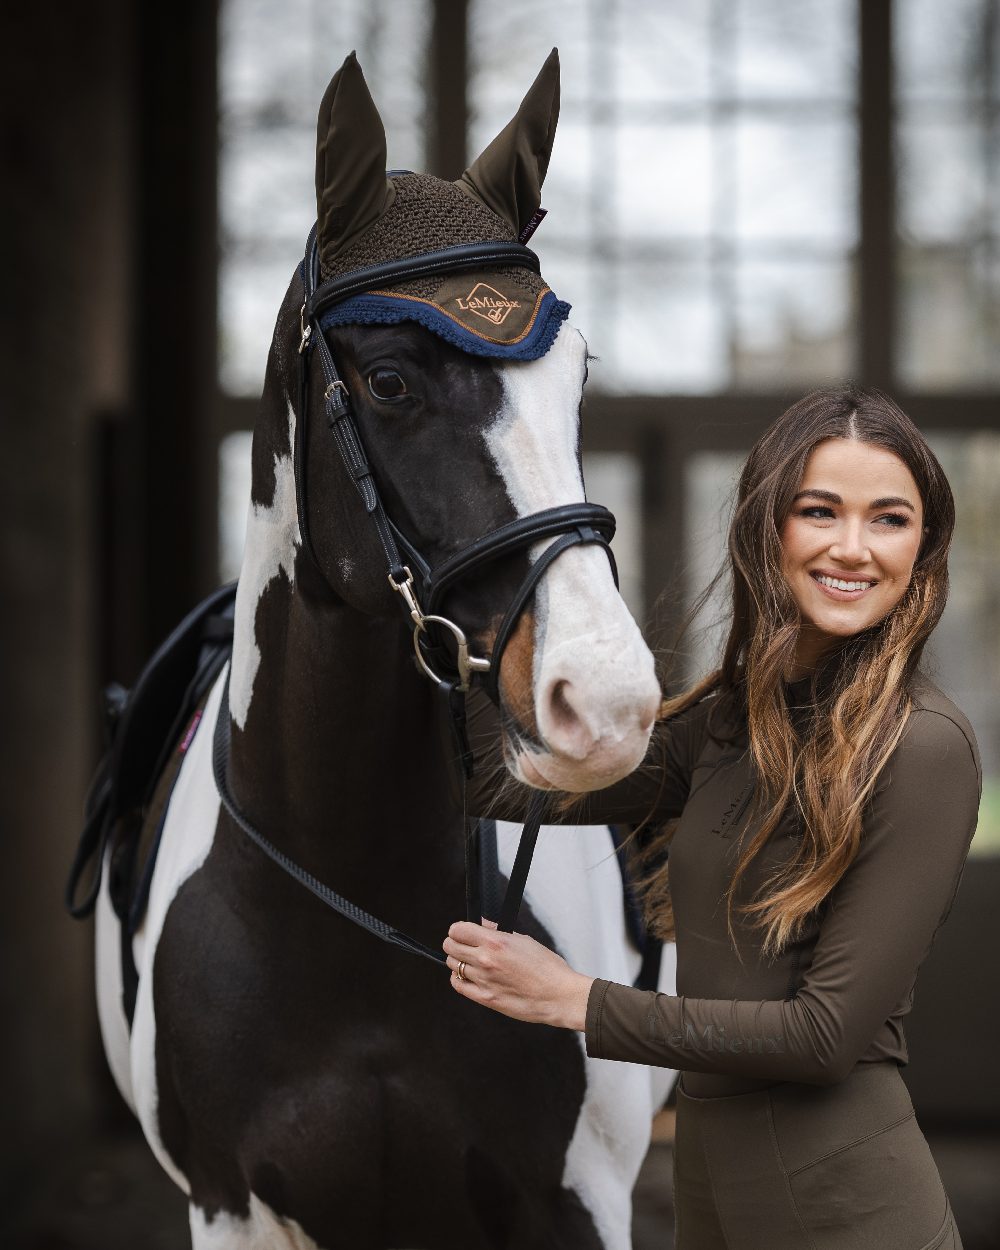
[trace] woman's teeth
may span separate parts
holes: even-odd
[[[823,585],[843,591],[853,591],[866,589],[874,583],[867,581],[849,581],[835,578],[823,575],[815,575],[815,579]]]

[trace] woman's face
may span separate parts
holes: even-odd
[[[830,438],[817,445],[808,458],[799,488],[781,530],[783,572],[804,620],[795,657],[799,677],[838,639],[851,636],[886,617],[906,591],[924,532],[922,500],[911,472],[900,458],[882,447],[854,440]]]

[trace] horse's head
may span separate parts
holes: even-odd
[[[537,513],[584,502],[578,425],[587,365],[586,342],[565,319],[567,310],[519,254],[518,239],[538,208],[558,111],[558,62],[554,51],[512,121],[456,184],[412,173],[385,175],[386,143],[382,124],[353,55],[333,79],[320,109],[317,169],[318,225],[313,261],[323,284],[374,266],[480,243],[484,256],[428,276],[393,275],[381,283],[373,279],[298,322],[303,285],[295,279],[278,324],[268,381],[277,411],[286,410],[296,424],[299,517],[317,588],[366,613],[399,616],[403,603],[386,574],[393,561],[379,519],[383,507],[404,565],[414,567],[414,594],[434,600],[422,606],[460,626],[475,657],[494,657],[494,688],[504,713],[508,767],[528,783],[581,792],[604,786],[632,771],[643,757],[660,699],[652,658],[616,589],[611,564],[581,508],[579,522],[473,560],[455,579],[432,590],[437,572],[487,535]],[[376,510],[351,480],[358,477],[339,417],[345,392],[380,502]],[[519,612],[510,610],[550,546],[568,531],[580,539],[551,561]],[[301,338],[306,344],[308,399],[304,415],[293,382]],[[255,447],[255,464],[266,472],[269,456]],[[496,669],[498,630],[508,634]],[[337,386],[324,361],[336,362]]]

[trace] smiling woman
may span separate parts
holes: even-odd
[[[782,526],[783,573],[799,608],[803,622],[796,651],[794,676],[804,676],[839,639],[849,637],[885,618],[906,592],[923,535],[923,508],[914,475],[894,452],[858,439],[830,438],[812,449],[801,484]]]
[[[923,649],[944,608],[954,511],[949,482],[920,432],[892,401],[878,392],[850,387],[812,393],[779,417],[758,441],[743,468],[728,542],[733,599],[721,666],[663,706],[646,768],[589,800],[588,819],[644,822],[645,910],[660,936],[677,938],[677,995],[638,990],[579,972],[526,937],[464,922],[453,925],[445,944],[456,992],[508,1015],[584,1031],[589,1055],[680,1069],[675,1156],[677,1250],[795,1250],[805,1244],[887,1250],[938,1250],[961,1245],[944,1189],[897,1070],[908,1058],[903,1030],[917,972],[954,900],[976,821],[982,781],[978,750],[968,718],[919,669]]]

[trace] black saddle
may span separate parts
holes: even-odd
[[[108,893],[121,924],[126,1016],[132,1020],[137,977],[131,956],[131,940],[145,912],[156,849],[154,842],[140,871],[139,846],[144,818],[158,781],[180,737],[231,654],[236,587],[235,581],[214,592],[189,613],[153,655],[130,691],[115,683],[104,691],[108,746],[95,775],[85,805],[85,822],[68,879],[65,899],[68,912],[77,919],[88,916],[96,905],[108,846],[113,849]],[[81,880],[91,862],[90,882],[83,896],[78,898]]]

